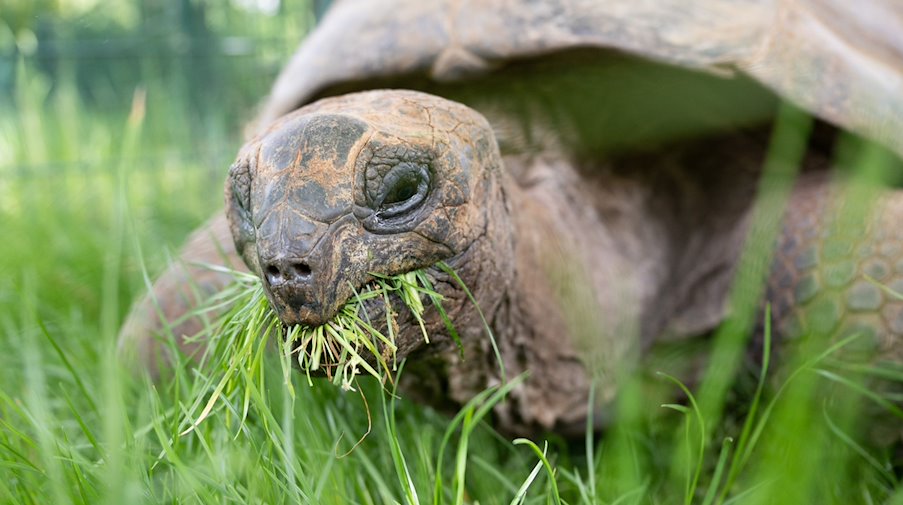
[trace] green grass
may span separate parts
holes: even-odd
[[[100,114],[82,104],[71,89],[49,95],[49,84],[36,77],[24,76],[14,113],[0,116],[0,338],[5,351],[0,356],[0,503],[600,503],[611,504],[652,503],[734,504],[743,503],[903,503],[893,452],[869,443],[878,430],[897,430],[903,414],[897,403],[903,370],[899,365],[878,366],[852,362],[843,353],[856,339],[827,343],[813,337],[794,354],[744,370],[738,355],[752,332],[754,312],[728,324],[718,333],[719,351],[732,366],[710,369],[700,385],[690,388],[668,374],[678,375],[666,366],[639,371],[625,383],[608,429],[601,434],[588,429],[581,444],[549,433],[522,440],[501,436],[486,423],[492,409],[524,376],[479,394],[452,417],[411,402],[378,380],[359,377],[352,392],[295,373],[284,374],[284,356],[243,347],[252,366],[234,368],[236,378],[260,386],[217,395],[216,410],[199,424],[194,423],[222,383],[222,376],[183,361],[167,379],[154,384],[125,368],[115,357],[115,336],[130,303],[145,287],[144,272],[159,272],[168,260],[163,243],[174,249],[187,232],[220,206],[222,179],[239,139],[211,132],[202,146],[166,132],[190,121],[152,85],[135,95],[132,109]],[[744,301],[761,281],[761,259],[753,253],[740,277],[748,282],[733,296]],[[793,172],[794,139],[774,144],[772,165]],[[777,131],[801,121],[804,137],[806,120],[789,110]],[[779,189],[791,179],[785,170],[771,179]],[[890,387],[871,387],[875,376],[885,377]]]

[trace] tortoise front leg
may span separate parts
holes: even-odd
[[[844,197],[845,189],[842,185],[831,183],[825,175],[806,177],[795,191],[788,208],[784,231],[779,241],[773,270],[768,283],[767,300],[772,303],[773,317],[778,334],[790,337],[809,334],[836,340],[859,332],[862,336],[856,341],[855,348],[898,361],[903,355],[903,275],[903,191],[888,191],[866,208],[854,206],[864,204]]]
[[[223,289],[233,281],[232,275],[213,270],[204,265],[225,266],[240,271],[248,270],[236,252],[226,216],[221,211],[192,234],[177,259],[155,282],[150,292],[134,305],[120,332],[118,345],[120,354],[156,374],[167,368],[172,362],[166,340],[170,333],[181,351],[194,359],[199,359],[204,349],[203,341],[186,341],[187,337],[198,335],[205,327],[204,318],[190,314],[203,305],[207,297]]]

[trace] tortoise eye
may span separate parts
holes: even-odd
[[[393,187],[387,193],[382,203],[385,206],[401,203],[417,195],[421,180],[420,181],[415,178],[408,177],[397,181]]]
[[[430,179],[428,165],[421,163],[403,162],[396,165],[384,176],[377,200],[377,214],[384,218],[390,218],[402,215],[416,208],[425,200],[429,190]]]

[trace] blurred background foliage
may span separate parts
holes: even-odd
[[[19,62],[48,80],[52,94],[69,85],[74,86],[80,99],[90,108],[107,112],[119,109],[131,100],[133,90],[140,87],[152,90],[150,97],[178,104],[196,120],[189,134],[199,134],[198,126],[233,128],[247,117],[249,109],[263,96],[278,70],[325,7],[326,2],[301,0],[6,0],[0,12],[0,88],[5,106],[14,106]]]
[[[243,125],[250,119],[280,69],[327,6],[328,1],[296,0],[4,0],[0,12],[0,233],[18,238],[5,244],[0,255],[0,282],[9,289],[0,290],[0,311],[17,308],[15,292],[29,275],[42,293],[39,311],[79,311],[90,317],[103,311],[101,279],[112,268],[117,267],[114,316],[121,319],[135,293],[144,289],[143,269],[155,276],[188,233],[221,206],[224,175],[241,144]],[[123,244],[111,246],[111,230],[124,229]]]

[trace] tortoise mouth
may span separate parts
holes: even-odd
[[[424,310],[427,306],[429,296],[422,292],[415,292],[416,301],[412,302],[410,293],[405,298],[399,294],[401,290],[386,290],[387,279],[376,278],[355,290],[355,294],[346,300],[335,315],[321,325],[283,323],[284,334],[290,341],[290,348],[295,366],[310,375],[333,377],[339,373],[347,373],[345,369],[351,361],[358,360],[375,369],[393,370],[400,350],[407,350],[425,340],[425,327],[421,324]]]
[[[283,325],[287,327],[302,326],[316,327],[327,323],[332,320],[341,309],[340,305],[334,313],[326,313],[322,304],[314,290],[307,286],[288,285],[274,286],[264,277],[264,290]]]

